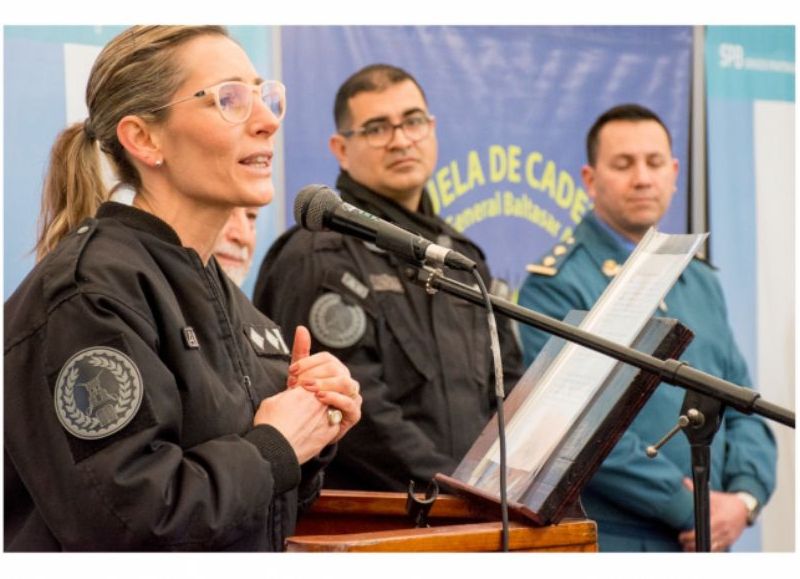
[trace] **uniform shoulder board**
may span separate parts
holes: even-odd
[[[66,295],[72,295],[75,286],[85,282],[87,278],[77,274],[79,265],[90,240],[98,227],[98,221],[92,218],[84,221],[74,230],[62,240],[48,256],[44,263],[44,279],[43,288],[45,296],[49,303],[59,303]]]
[[[345,237],[340,233],[333,231],[321,230],[323,231],[308,231],[311,237],[311,250],[315,252],[318,251],[339,251],[345,244]]]
[[[269,249],[263,263],[273,263],[284,248],[294,236],[297,233],[302,230],[299,226],[295,225],[284,232],[275,240]]]
[[[532,274],[552,277],[558,273],[560,267],[572,252],[576,246],[575,240],[572,236],[567,239],[555,245],[540,261],[527,265],[526,270]]]
[[[79,224],[79,225],[75,230],[70,233],[70,237],[74,238],[72,245],[72,253],[75,258],[79,258],[85,249],[88,242],[91,238],[98,224],[97,220],[93,218],[88,218]]]

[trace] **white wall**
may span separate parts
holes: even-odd
[[[754,134],[756,205],[757,333],[758,374],[756,380],[765,399],[791,409],[795,409],[795,258],[795,248],[794,103],[757,100],[754,104]],[[795,551],[795,453],[794,430],[775,424],[773,428],[778,444],[778,482],[775,494],[763,512],[763,550],[768,551]]]

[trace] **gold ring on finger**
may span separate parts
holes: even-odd
[[[339,409],[333,408],[328,408],[327,412],[327,416],[328,422],[330,426],[335,426],[341,423],[343,417],[342,413]]]

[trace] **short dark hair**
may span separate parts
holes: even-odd
[[[391,86],[407,80],[412,81],[420,91],[426,104],[427,100],[423,89],[414,77],[406,71],[398,67],[386,64],[377,63],[364,67],[353,74],[341,85],[337,92],[334,104],[334,120],[338,131],[351,128],[347,126],[351,121],[348,100],[362,92],[372,92],[381,91]]]
[[[588,133],[586,139],[586,146],[587,160],[589,165],[594,166],[596,162],[599,143],[599,134],[602,128],[607,124],[614,121],[654,121],[663,127],[667,135],[670,148],[672,144],[670,132],[659,116],[651,110],[641,105],[629,103],[615,106],[601,114],[595,121]]]

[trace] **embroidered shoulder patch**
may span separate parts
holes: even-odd
[[[88,440],[105,438],[121,430],[132,420],[140,408],[143,398],[143,387],[141,375],[136,365],[128,356],[113,348],[105,347],[94,347],[85,349],[75,354],[64,364],[57,378],[54,394],[55,409],[59,420],[68,432],[78,438]]]
[[[330,292],[324,294],[317,298],[311,308],[309,316],[309,326],[312,333],[317,340],[324,345],[331,348],[347,348],[357,343],[365,333],[367,325],[366,315],[363,309],[358,305],[350,305],[344,302],[339,294]]]

